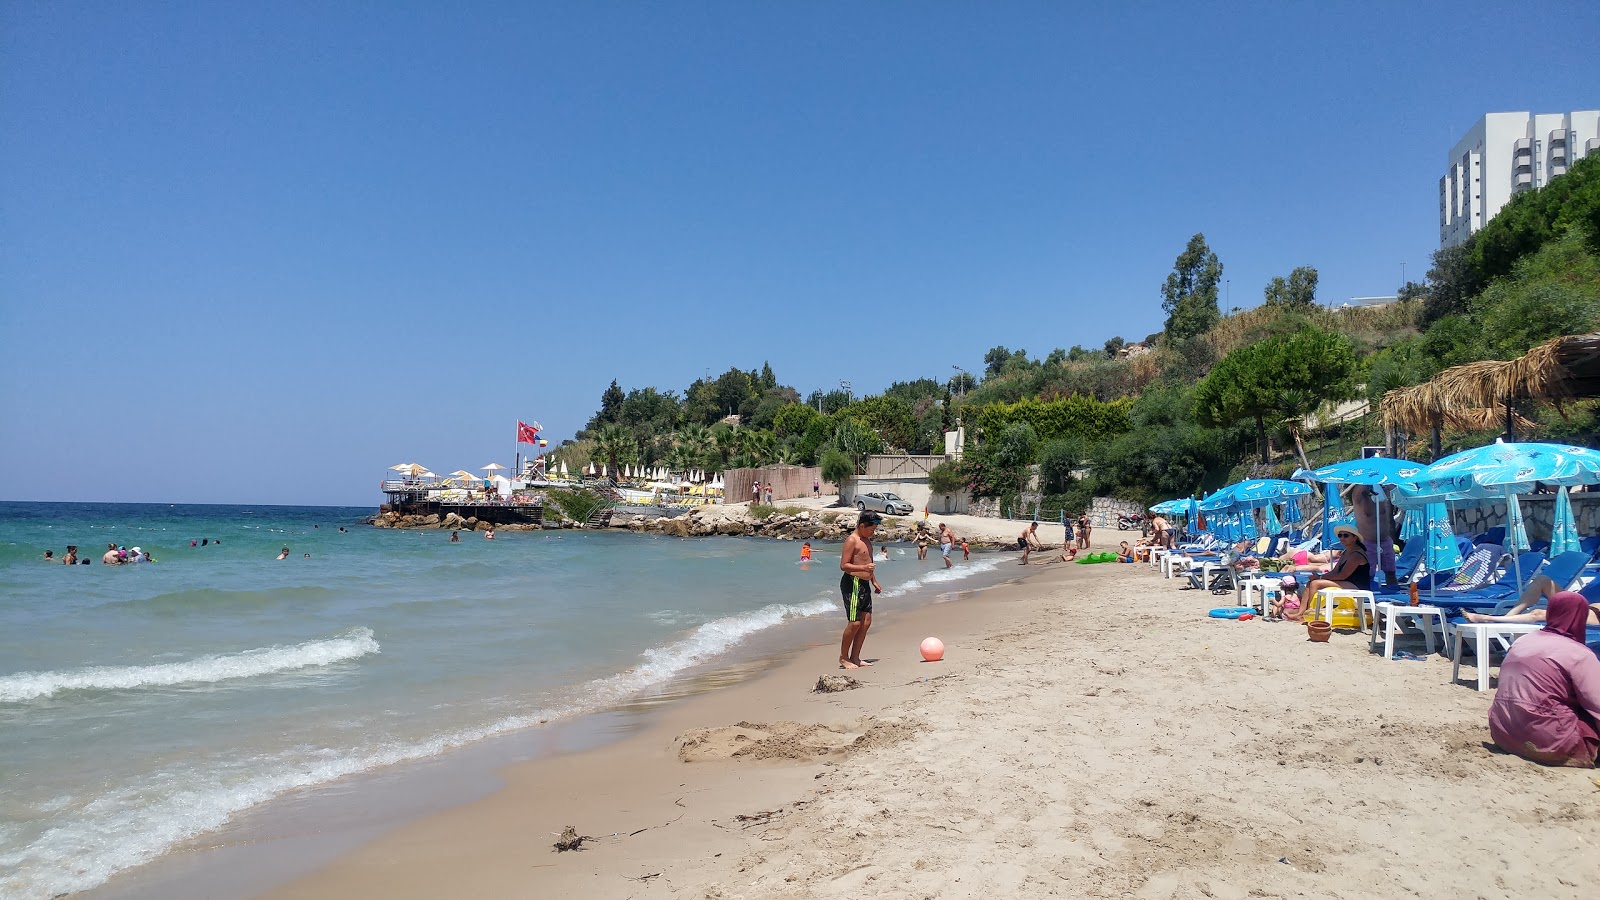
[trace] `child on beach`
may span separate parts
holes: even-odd
[[[809,542],[805,542],[802,546],[800,555],[801,561],[808,561],[812,559],[812,549]]]
[[[1302,621],[1302,613],[1298,581],[1292,576],[1283,576],[1280,582],[1281,590],[1278,599],[1272,603],[1269,619],[1275,620]]]
[[[962,539],[960,544],[963,554],[964,561],[969,560],[970,558],[970,550],[969,545],[966,539]]]

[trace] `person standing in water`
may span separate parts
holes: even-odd
[[[875,566],[871,539],[882,518],[875,512],[864,512],[859,515],[855,530],[846,541],[841,554],[841,593],[847,620],[841,640],[839,662],[841,668],[851,669],[872,665],[861,659],[862,647],[871,622],[873,592],[882,590],[875,578]]]
[[[1032,551],[1040,548],[1040,544],[1036,536],[1038,524],[1035,520],[1019,536],[1015,544],[1015,549],[1022,550],[1021,565],[1027,565],[1029,556]]]

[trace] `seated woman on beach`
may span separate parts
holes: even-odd
[[[1542,623],[1547,621],[1548,611],[1544,609],[1528,609],[1542,599],[1549,600],[1562,591],[1548,576],[1535,575],[1524,590],[1515,606],[1505,614],[1493,615],[1464,611],[1463,616],[1471,623]],[[1600,604],[1593,604],[1589,609],[1587,624],[1600,624]]]
[[[1358,532],[1352,526],[1341,525],[1334,530],[1343,547],[1338,563],[1332,570],[1312,579],[1304,589],[1303,597],[1314,598],[1319,591],[1326,588],[1343,588],[1357,590],[1370,590],[1370,567]]]
[[[1584,767],[1595,765],[1600,745],[1600,660],[1584,643],[1589,606],[1579,593],[1562,590],[1550,599],[1545,628],[1520,637],[1507,652],[1500,670],[1498,690],[1489,713],[1490,733],[1497,746],[1509,752],[1543,764]]]

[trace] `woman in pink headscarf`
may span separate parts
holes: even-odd
[[[1513,644],[1501,665],[1498,691],[1489,713],[1490,734],[1500,748],[1540,763],[1570,766],[1594,766],[1600,745],[1600,659],[1583,643],[1589,608],[1582,594],[1563,590],[1549,600],[1545,628],[1522,637]]]

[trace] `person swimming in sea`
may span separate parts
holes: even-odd
[[[282,548],[280,554],[276,558],[279,560],[283,560],[289,557],[290,552],[289,548],[286,546]]]
[[[803,561],[808,561],[812,559],[812,548],[809,542],[804,542],[800,552],[800,559]]]

